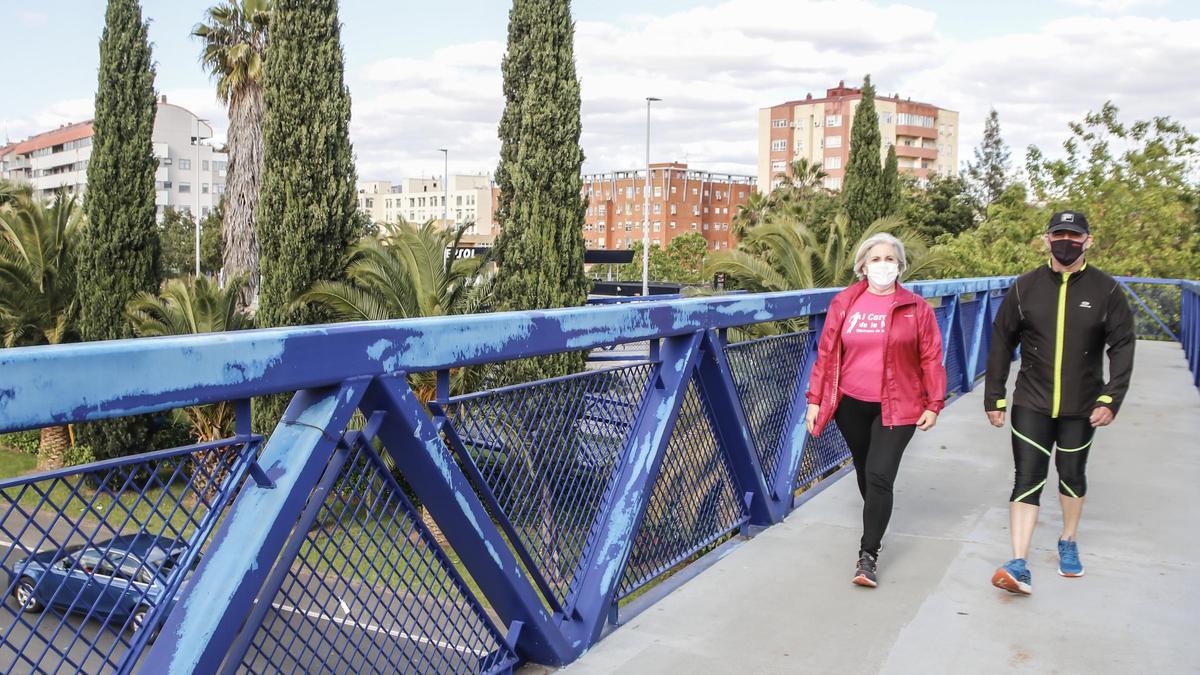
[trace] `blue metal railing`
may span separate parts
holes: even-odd
[[[797,505],[800,491],[828,480],[849,457],[836,426],[808,439],[802,421],[816,338],[834,290],[594,305],[585,308],[282,329],[0,351],[0,432],[95,420],[226,401],[237,401],[238,433],[223,441],[0,481],[0,565],[7,573],[6,603],[0,613],[0,669],[14,670],[181,673],[288,672],[505,672],[523,659],[550,664],[569,663],[597,640],[616,607],[732,536],[779,522]],[[983,370],[992,321],[1011,277],[915,283],[912,288],[936,304],[952,396],[971,390]],[[449,396],[449,369],[568,351],[596,350],[633,341],[649,345],[618,364],[551,380]],[[297,392],[267,443],[250,433],[250,397]],[[1197,373],[1197,287],[1186,281],[1182,288],[1182,341]],[[406,375],[437,370],[440,382],[435,400],[419,401]],[[350,429],[356,410],[366,423]]]

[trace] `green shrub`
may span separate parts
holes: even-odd
[[[40,445],[40,430],[30,430],[28,431],[16,432],[8,434],[0,435],[0,447],[5,447],[29,454],[36,455]]]

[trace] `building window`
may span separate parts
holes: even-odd
[[[772,119],[772,128],[786,128],[788,125],[788,121],[785,119]]]
[[[178,185],[178,192],[182,194],[183,193],[190,193],[190,183],[184,182],[180,182]]]
[[[217,195],[222,195],[225,191],[225,184],[215,184],[215,191]]]
[[[463,198],[461,195],[457,195],[459,196],[456,196],[456,206],[462,206],[463,204]]]
[[[596,228],[598,232],[604,232],[605,230],[605,224],[603,223],[599,223]]]
[[[210,169],[210,165],[209,160],[202,160],[201,170],[205,171],[209,171]]]
[[[698,229],[698,225],[696,222],[692,222],[691,224],[691,228],[692,230],[696,230]]]
[[[660,186],[655,186],[654,189],[654,194],[653,192],[654,197],[661,197],[662,195],[662,187]]]
[[[826,141],[825,148],[838,148],[842,147],[842,136],[830,136],[825,139]]]
[[[670,211],[669,211],[671,215],[676,215],[677,213],[677,205],[675,204],[671,204],[670,207]]]
[[[659,221],[654,221],[652,226],[654,232],[660,232],[661,230],[661,222]]]
[[[179,168],[182,170],[190,170],[191,164],[191,160],[187,159],[179,159]]]
[[[676,186],[672,185],[670,189],[671,194],[676,194],[677,190]]]
[[[670,222],[669,226],[671,230],[673,230],[677,229],[677,225],[675,221],[670,221]]]
[[[778,139],[772,141],[771,148],[772,151],[787,151],[787,139]]]
[[[836,190],[840,189],[842,180],[840,177],[834,177],[830,176],[825,178],[825,188],[832,190]]]
[[[840,127],[842,124],[842,115],[827,115],[826,118],[825,123],[827,127]]]
[[[932,128],[935,126],[933,117],[929,116],[910,113],[897,113],[897,125],[914,126]]]
[[[881,112],[880,115],[880,123],[890,125],[893,121],[893,112]]]
[[[745,191],[741,189],[738,193],[738,198],[740,199],[744,199],[746,195]]]
[[[655,203],[653,207],[653,211],[656,215],[657,214],[661,213],[661,204],[659,203]]]
[[[606,215],[606,205],[603,204],[599,206],[599,214],[602,215]]]
[[[207,183],[202,183],[201,186],[201,193],[204,194],[209,194],[210,190],[209,189],[209,184]]]
[[[823,166],[824,169],[840,169],[842,166],[842,158],[840,155],[826,156]]]

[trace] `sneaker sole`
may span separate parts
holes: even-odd
[[[996,587],[1015,594],[1031,595],[1031,586],[1020,582],[1003,568],[1001,568],[993,575],[992,584]]]
[[[858,575],[852,580],[855,585],[871,588],[877,588],[877,582],[871,580],[863,575]]]
[[[1075,578],[1084,576],[1084,571],[1082,570],[1076,573],[1069,573],[1065,572],[1061,569],[1059,569],[1058,574],[1063,577],[1070,578]]]

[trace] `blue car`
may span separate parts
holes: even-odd
[[[40,612],[48,606],[85,615],[103,622],[128,621],[135,632],[143,626],[150,610],[165,600],[167,578],[176,569],[186,550],[186,542],[142,533],[120,536],[106,541],[38,553],[16,564],[10,574],[11,594],[23,612]]]

